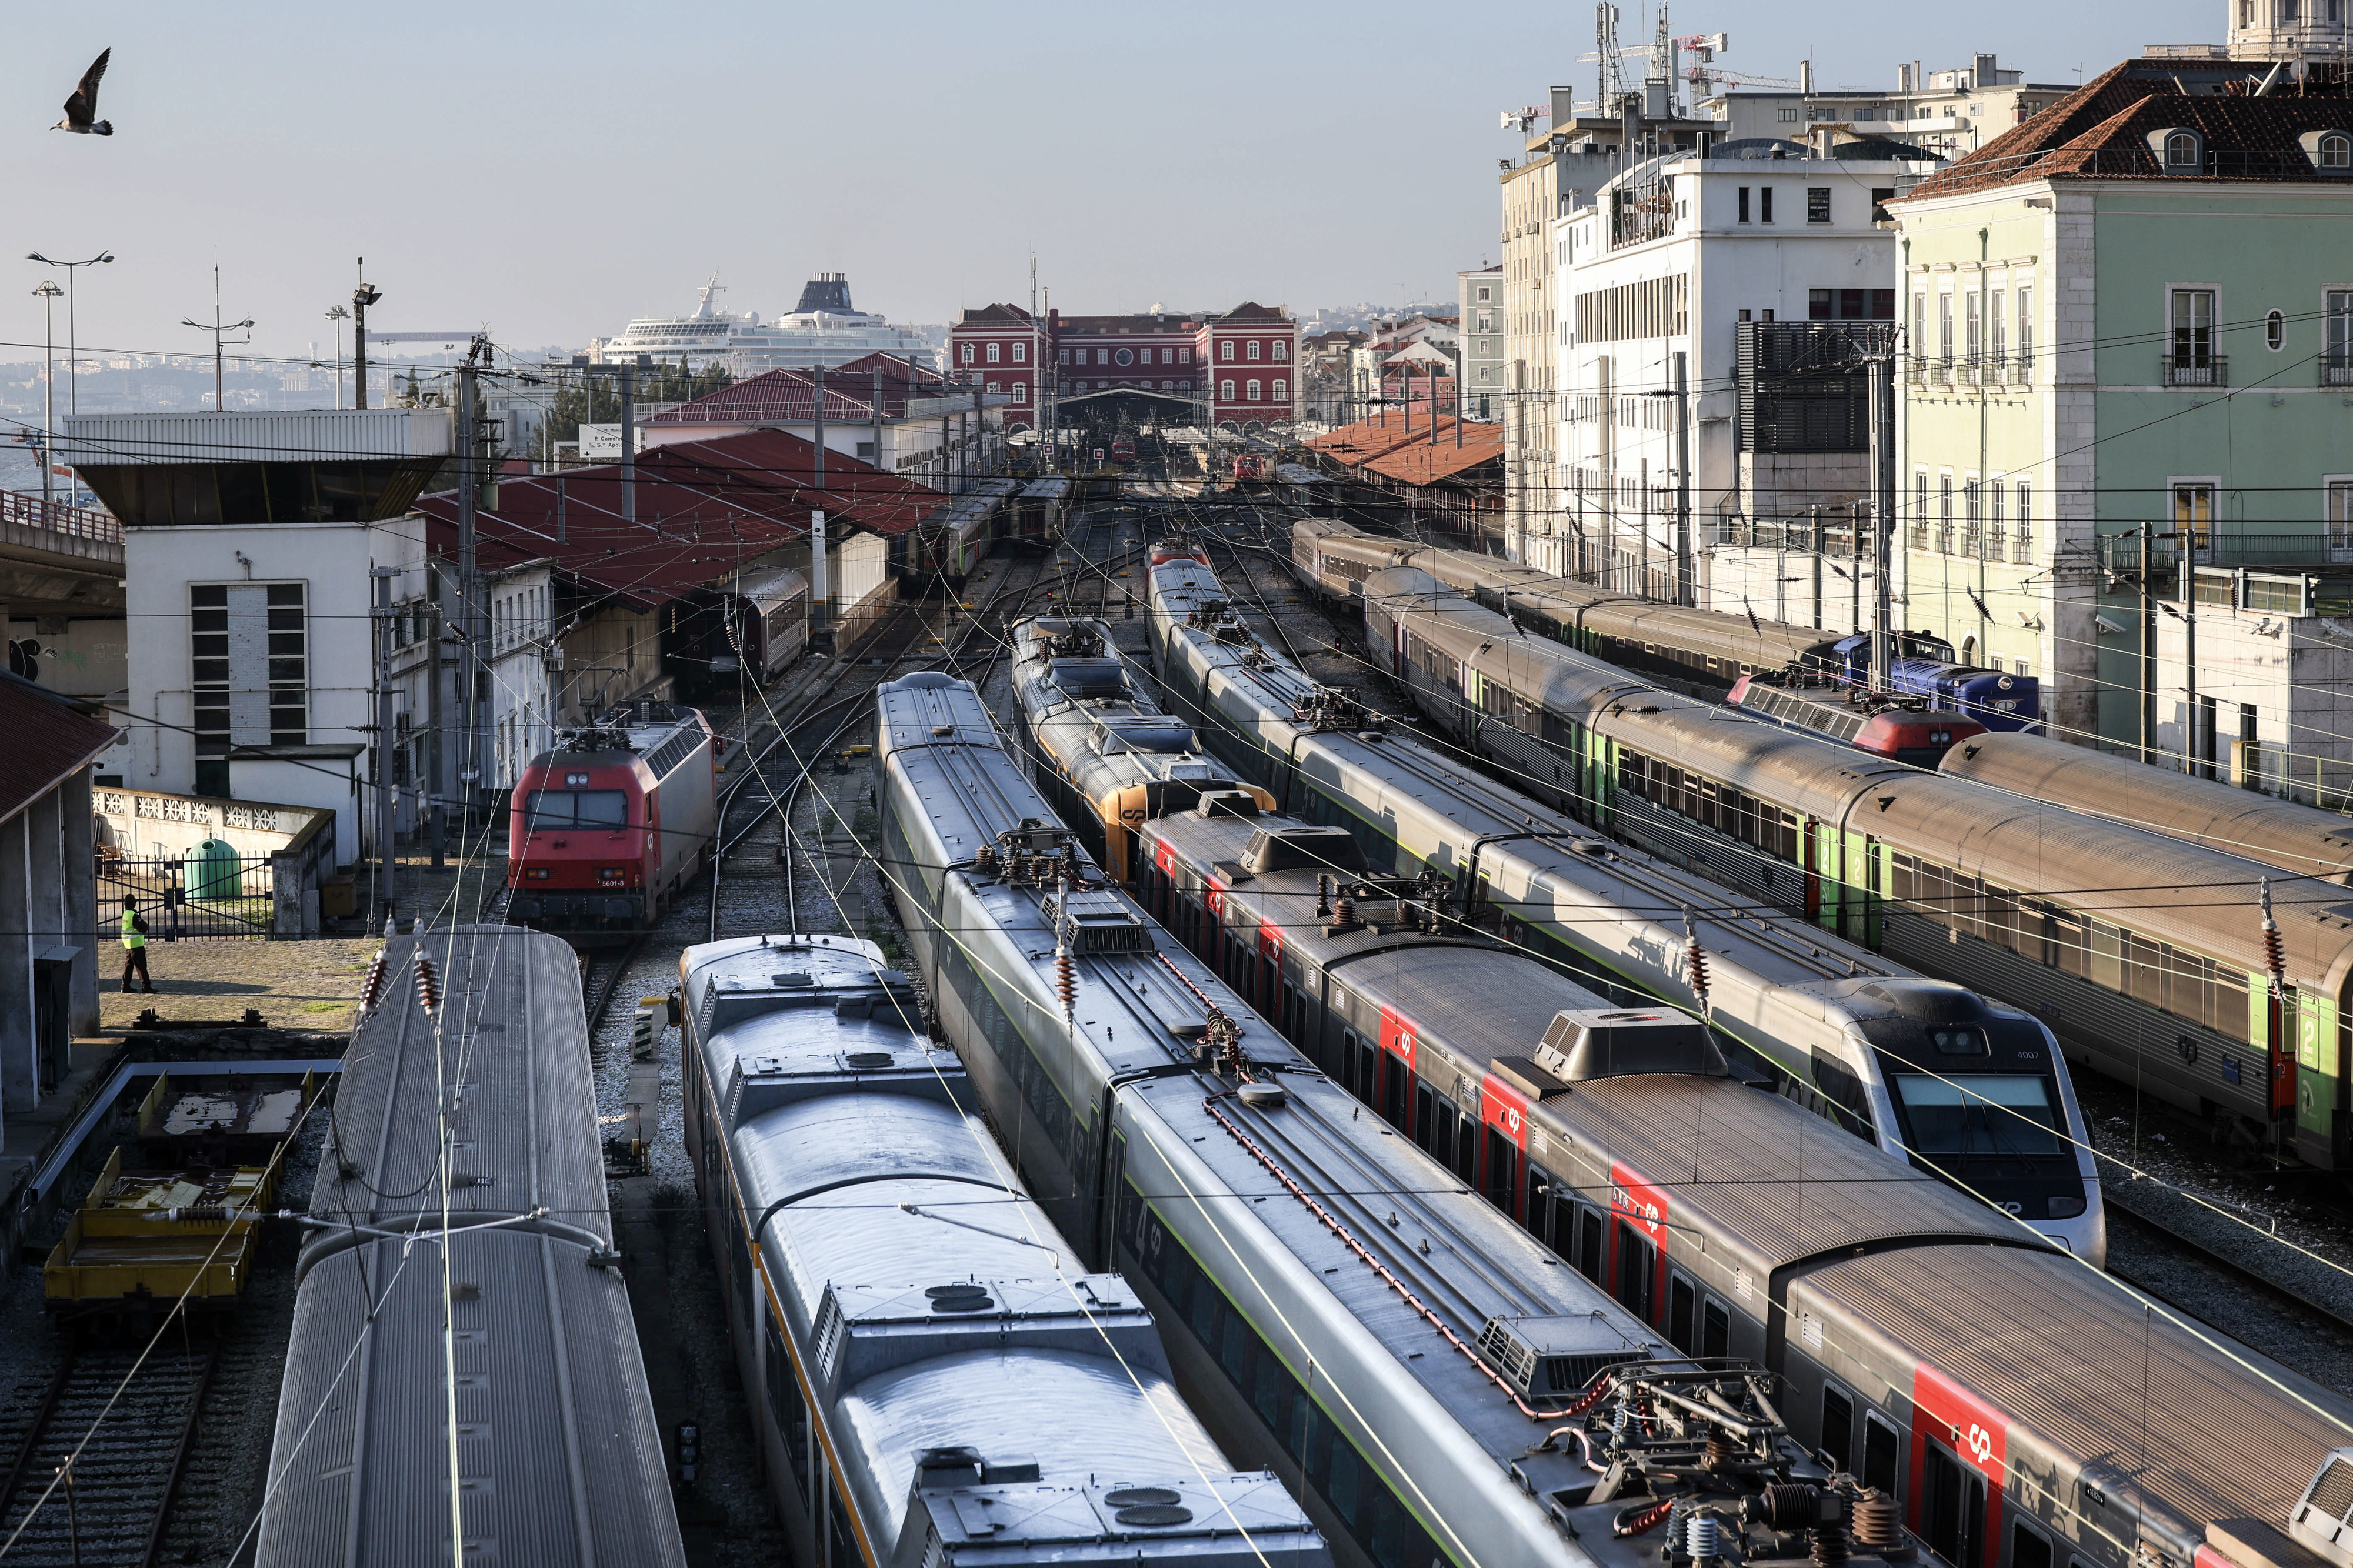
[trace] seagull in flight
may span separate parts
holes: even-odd
[[[100,84],[111,58],[111,47],[103,50],[84,74],[77,89],[63,105],[66,118],[51,128],[75,133],[110,136],[114,132],[111,121],[94,119]]]

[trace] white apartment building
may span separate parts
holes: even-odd
[[[1929,165],[1799,156],[1765,157],[1677,153],[1637,164],[1551,226],[1551,296],[1558,311],[1548,378],[1557,389],[1558,479],[1554,506],[1531,517],[1517,558],[1540,568],[1714,608],[1770,610],[1777,591],[1748,583],[1742,525],[1847,512],[1867,489],[1868,408],[1862,374],[1850,369],[1856,344],[1883,340],[1894,327],[1896,253],[1881,206]]]
[[[1897,65],[1893,89],[1816,87],[1810,62],[1800,64],[1801,85],[1796,90],[1735,90],[1703,100],[1703,111],[1721,121],[1723,140],[1777,138],[1813,143],[1829,135],[1894,140],[1949,158],[1963,156],[2024,121],[2081,84],[2027,82],[2021,71],[1999,67],[1995,53],[1978,53],[1965,66],[1927,72],[1919,60]]]
[[[1459,410],[1461,416],[1490,423],[1499,416],[1505,362],[1502,314],[1503,268],[1498,265],[1458,272],[1458,321],[1462,353],[1460,360]]]

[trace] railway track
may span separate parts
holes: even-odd
[[[146,1568],[157,1560],[201,1411],[221,1362],[222,1340],[158,1344],[142,1365],[136,1346],[68,1349],[46,1388],[36,1397],[0,1415],[0,1452],[11,1455],[9,1469],[0,1479],[0,1562],[27,1564],[130,1565]]]
[[[2192,1263],[2256,1292],[2294,1312],[2311,1315],[2337,1333],[2348,1348],[2353,1348],[2353,1317],[2191,1238],[2122,1206],[2111,1197],[2107,1209],[2110,1230],[2130,1229],[2157,1249],[2178,1254]],[[2111,1260],[2108,1271],[2160,1300],[2204,1317],[2211,1310],[2208,1304],[2179,1299],[2189,1293],[2156,1276],[2156,1270],[2136,1266],[2129,1269]]]
[[[623,981],[651,933],[638,933],[621,948],[584,951],[580,954],[583,993],[587,1026],[592,1035],[610,1006]]]

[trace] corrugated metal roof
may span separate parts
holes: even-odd
[[[78,467],[142,466],[276,461],[382,460],[448,456],[453,449],[454,413],[446,407],[146,414],[99,414],[67,417],[58,460]]]
[[[2281,1528],[2328,1449],[2353,1441],[2353,1404],[2239,1345],[2226,1352],[2200,1340],[2096,1270],[2059,1255],[1974,1247],[1917,1249],[1843,1262],[1800,1280],[1791,1291],[1792,1315],[1831,1302],[1927,1360],[2039,1438],[2082,1460],[2099,1460],[2138,1477],[2142,1489],[2196,1526],[2225,1518],[2255,1516]],[[2296,1398],[2264,1380],[2266,1376],[2295,1391]],[[2255,1363],[2261,1375],[2231,1358]]]
[[[798,437],[775,429],[750,429],[735,435],[654,447],[638,458],[635,523],[621,519],[621,468],[609,464],[501,482],[497,509],[478,515],[478,538],[486,567],[546,557],[568,575],[639,604],[659,604],[713,581],[807,533],[810,513],[820,501],[833,528],[847,523],[890,538],[906,532],[948,500],[937,491],[828,451],[823,491],[815,487],[815,447]],[[457,495],[442,492],[419,499],[435,553],[454,553]]]
[[[0,822],[13,816],[116,742],[114,728],[79,710],[73,701],[16,677],[0,671],[0,732],[9,735],[10,744],[0,748]]]

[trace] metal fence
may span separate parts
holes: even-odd
[[[193,852],[184,858],[100,859],[96,871],[99,917],[109,931],[117,930],[127,898],[144,920],[150,942],[270,936],[276,907],[272,858],[218,853],[199,858]]]

